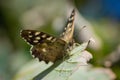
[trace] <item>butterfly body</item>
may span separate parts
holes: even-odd
[[[67,25],[65,28],[65,29],[61,36],[57,38],[50,35],[46,33],[37,31],[38,30],[22,30],[21,33],[22,38],[31,45],[32,45],[31,52],[34,57],[39,59],[39,61],[43,61],[42,60],[46,62],[47,64],[49,61],[54,62],[62,58],[66,55],[68,55],[67,52],[68,52],[67,49],[71,47],[73,44],[73,39],[72,36],[73,38],[74,23],[73,25],[74,19],[75,11],[73,10],[70,17],[69,17]]]

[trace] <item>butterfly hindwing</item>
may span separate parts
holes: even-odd
[[[48,42],[46,41],[40,44],[35,45],[31,48],[31,52],[34,57],[39,59],[39,61],[43,61],[42,60],[46,62],[47,64],[49,61],[54,62],[57,60],[61,59],[62,57],[66,55],[67,51],[66,53],[66,46],[67,46],[66,42],[60,39],[55,40],[57,41],[50,43],[52,42]]]
[[[46,41],[50,42],[54,42],[56,39],[56,38],[50,35],[43,32],[41,32],[34,30],[22,30],[21,33],[22,38],[31,45],[34,45],[42,43]]]

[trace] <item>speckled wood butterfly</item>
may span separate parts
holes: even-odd
[[[42,60],[46,62],[47,64],[49,61],[54,62],[62,58],[66,55],[67,55],[68,50],[67,52],[67,50],[73,46],[73,40],[74,42],[73,38],[74,26],[75,10],[73,10],[70,17],[69,18],[66,26],[64,30],[64,31],[59,38],[57,38],[43,32],[41,32],[34,30],[22,30],[21,33],[22,38],[31,45],[32,45],[31,52],[34,57],[39,59],[39,61],[43,61]]]

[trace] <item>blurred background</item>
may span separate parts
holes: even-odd
[[[95,67],[107,67],[111,69],[114,72],[116,76],[116,80],[120,80],[120,0],[0,0],[0,80],[12,80],[15,75],[21,67],[22,67],[28,62],[32,59],[33,59],[29,51],[30,46],[26,44],[26,43],[20,36],[20,30],[23,29],[33,29],[41,31],[57,36],[62,32],[68,18],[71,12],[74,7],[76,9],[75,28],[75,34],[74,36],[76,40],[76,42],[81,43],[85,41],[88,41],[91,37],[95,40],[95,44],[91,42],[88,48],[86,49],[93,55],[93,59],[89,62]],[[86,26],[85,28],[81,30],[82,26]]]

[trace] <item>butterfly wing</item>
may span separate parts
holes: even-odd
[[[75,14],[75,10],[73,10],[68,20],[66,27],[65,26],[64,31],[60,37],[60,38],[68,43],[72,41],[73,37],[74,29],[74,24]]]
[[[31,52],[34,57],[39,59],[39,61],[43,61],[42,60],[46,62],[47,63],[50,61],[54,62],[59,59],[63,57],[66,53],[66,42],[58,38],[53,37],[50,35],[43,32],[41,32],[34,30],[22,30],[21,33],[21,35],[26,41],[27,42],[31,45],[33,45],[32,49],[31,47]]]
[[[22,30],[21,33],[22,38],[31,45],[34,45],[46,42],[46,41],[49,42],[53,42],[57,39],[56,38],[50,35],[43,32],[41,32],[34,30]]]

